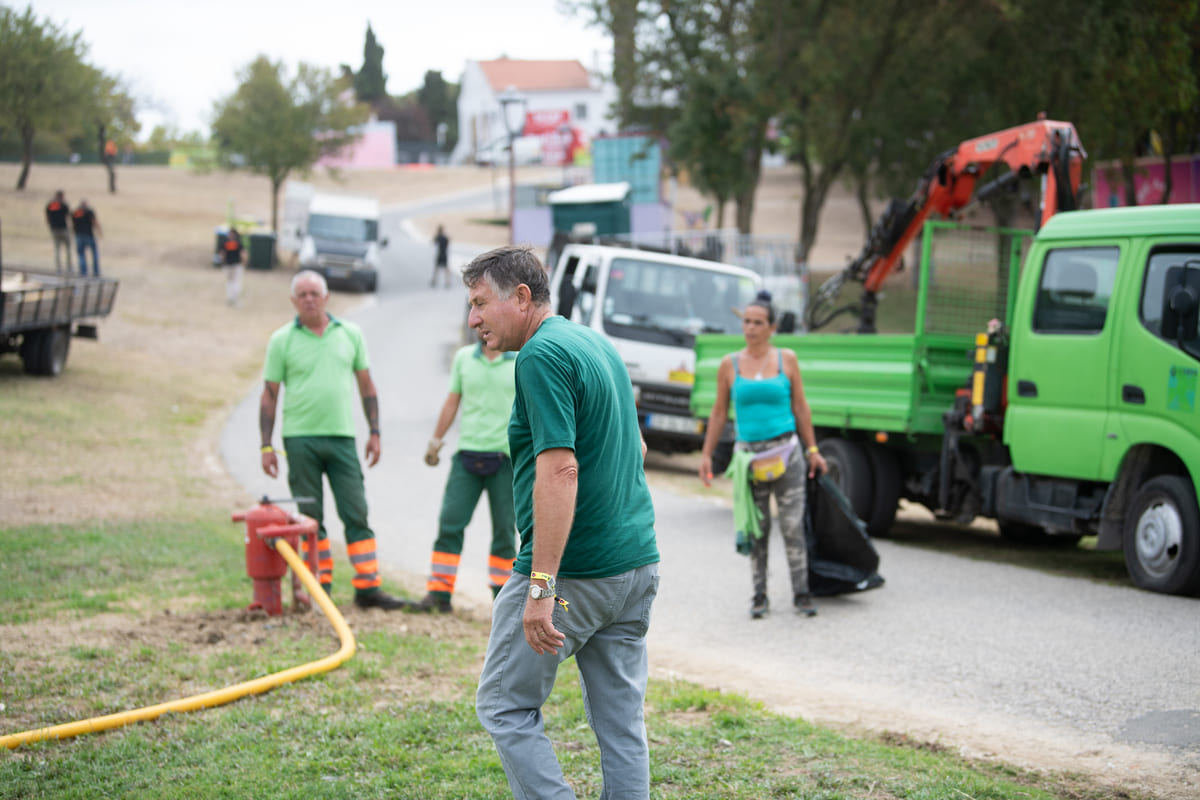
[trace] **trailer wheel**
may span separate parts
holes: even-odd
[[[1127,570],[1134,584],[1143,589],[1170,594],[1200,595],[1200,514],[1194,489],[1189,478],[1173,475],[1160,475],[1145,483],[1137,493],[1127,516],[1123,536],[1123,548]]]
[[[868,532],[872,537],[881,537],[886,535],[894,521],[902,491],[902,475],[894,455],[886,448],[877,444],[869,444],[864,447],[867,454],[873,480],[874,495],[870,517],[866,520]]]
[[[822,454],[826,461],[830,478],[834,480],[854,509],[860,520],[870,521],[873,510],[873,498],[874,486],[871,464],[864,447],[857,443],[839,438],[829,438],[819,443]]]
[[[47,376],[57,376],[62,372],[68,356],[70,341],[70,329],[66,327],[57,327],[49,329],[36,331],[25,334],[20,349],[20,355],[25,373]]]

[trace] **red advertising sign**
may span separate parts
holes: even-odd
[[[548,133],[557,132],[560,127],[569,125],[570,118],[568,110],[548,110],[527,111],[523,134],[527,136],[534,136]]]

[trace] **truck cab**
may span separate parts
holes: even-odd
[[[551,278],[551,302],[556,313],[598,331],[613,343],[629,371],[638,405],[639,424],[648,448],[666,453],[697,451],[702,445],[706,421],[692,415],[689,405],[695,367],[694,337],[702,333],[740,333],[739,311],[762,287],[762,278],[751,270],[730,265],[646,250],[593,244],[566,244],[557,259]]]
[[[388,244],[387,238],[379,239],[380,210],[378,201],[373,198],[325,194],[314,194],[309,204],[307,218],[302,234],[298,258],[299,268],[313,270],[323,275],[328,282],[354,285],[367,292],[376,292],[380,267],[381,249]]]

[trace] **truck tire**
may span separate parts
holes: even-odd
[[[363,291],[369,293],[374,293],[377,291],[378,281],[377,273],[372,273],[364,278],[362,283]]]
[[[870,537],[884,537],[894,522],[903,486],[903,482],[900,468],[893,454],[883,446],[872,443],[865,446],[870,466],[874,490],[871,515],[865,520]]]
[[[1160,475],[1148,481],[1139,489],[1127,514],[1123,534],[1123,548],[1127,570],[1134,584],[1143,589],[1169,594],[1200,595],[1200,513],[1194,488],[1189,478],[1175,475]]]
[[[828,467],[829,475],[838,486],[851,504],[860,520],[870,521],[873,510],[874,483],[870,461],[864,447],[857,443],[839,438],[829,438],[818,443]]]
[[[70,340],[70,329],[66,327],[56,327],[48,329],[29,332],[24,335],[20,349],[20,355],[25,373],[46,376],[58,376],[65,366],[69,350]]]
[[[734,450],[734,441],[723,441],[718,443],[714,449],[711,459],[712,472],[714,476],[720,476],[724,474],[731,462]]]

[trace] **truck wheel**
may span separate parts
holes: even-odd
[[[865,448],[870,465],[874,489],[874,495],[870,517],[866,520],[868,532],[872,537],[881,537],[886,535],[894,521],[901,495],[903,482],[900,468],[893,454],[885,448],[877,444],[867,444]]]
[[[857,443],[839,438],[829,438],[818,443],[828,466],[829,475],[841,490],[854,509],[857,516],[864,522],[870,520],[873,510],[873,482],[871,465],[865,449]]]
[[[25,373],[47,376],[57,376],[62,372],[68,356],[70,341],[70,330],[66,327],[58,327],[50,329],[31,332],[24,336],[20,349],[20,353]]]
[[[362,286],[364,292],[373,293],[377,291],[378,279],[376,274],[371,274],[363,279]]]
[[[1143,589],[1170,594],[1193,595],[1200,594],[1200,513],[1194,488],[1189,478],[1173,475],[1160,475],[1145,483],[1137,493],[1127,516],[1123,536],[1123,548],[1127,570],[1134,584]]]
[[[711,458],[712,472],[714,476],[719,476],[724,474],[728,467],[732,459],[734,448],[734,441],[718,442]]]

